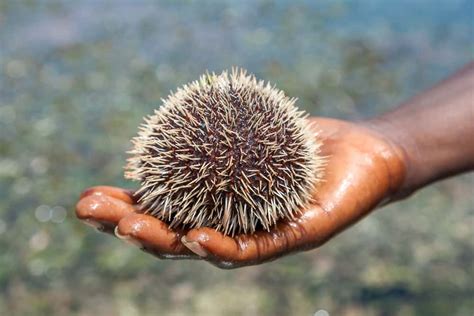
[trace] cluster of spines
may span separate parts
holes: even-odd
[[[268,230],[280,219],[292,219],[312,196],[315,183],[320,179],[322,161],[319,155],[319,143],[315,134],[305,119],[306,115],[294,106],[295,100],[289,98],[280,90],[276,89],[242,70],[234,69],[229,73],[203,75],[200,79],[184,86],[168,97],[154,114],[146,119],[137,137],[132,140],[134,148],[128,161],[126,176],[141,182],[141,188],[136,192],[143,210],[170,224],[170,227],[212,227],[229,235],[251,233],[260,228]]]

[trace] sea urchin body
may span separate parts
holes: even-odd
[[[315,185],[321,177],[322,158],[318,155],[320,145],[314,131],[310,129],[304,113],[294,106],[295,100],[288,98],[285,94],[242,70],[235,69],[230,73],[203,75],[200,79],[184,86],[164,100],[162,106],[146,119],[140,130],[139,135],[132,140],[133,145],[125,177],[140,181],[141,187],[136,193],[143,211],[168,223],[172,227],[211,227],[230,235],[253,232],[258,229],[269,230],[279,219],[293,219],[298,212],[312,197]]]

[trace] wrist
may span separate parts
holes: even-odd
[[[474,169],[474,123],[474,107],[472,95],[472,87],[474,83],[474,63],[471,63],[459,72],[428,90],[412,98],[392,111],[361,123],[383,137],[399,151],[406,169],[404,179],[398,191],[397,198],[404,197],[412,193],[416,190],[435,181],[463,172]]]
[[[370,130],[374,133],[386,143],[390,153],[383,156],[387,161],[388,173],[392,175],[397,174],[396,180],[393,182],[392,189],[387,198],[388,202],[392,201],[402,199],[410,195],[415,190],[414,186],[416,175],[414,174],[416,157],[411,156],[414,151],[409,148],[414,146],[413,141],[400,125],[390,118],[384,116],[381,116],[360,122],[360,125]]]
[[[453,119],[454,114],[460,117],[464,116],[469,117],[468,113],[456,113],[443,112],[442,115],[429,113],[422,110],[418,112],[406,112],[402,109],[368,120],[362,123],[376,132],[387,140],[399,153],[405,167],[405,176],[394,199],[404,198],[426,185],[436,181],[474,168],[474,147],[470,135],[474,135],[472,123],[468,120],[464,120],[459,118]]]

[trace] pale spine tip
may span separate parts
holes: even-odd
[[[324,160],[320,155],[320,142],[315,131],[306,119],[307,115],[295,107],[296,99],[285,96],[284,92],[238,68],[232,68],[230,75],[226,70],[219,75],[207,73],[198,80],[183,86],[163,100],[162,106],[146,119],[137,136],[132,141],[133,145],[125,172],[125,177],[141,182],[141,187],[136,193],[143,211],[169,223],[171,228],[183,226],[187,228],[210,227],[232,236],[243,233],[252,233],[258,229],[269,230],[280,219],[293,219],[314,194],[315,185],[321,180]]]

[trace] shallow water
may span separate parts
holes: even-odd
[[[469,1],[369,1],[276,1],[203,1],[121,2],[103,1],[65,2],[57,1],[19,2],[2,0],[0,7],[0,314],[29,315],[150,315],[159,310],[161,315],[221,315],[311,315],[322,309],[333,315],[468,315],[474,308],[473,299],[473,174],[445,181],[419,192],[409,200],[382,209],[318,250],[292,256],[268,264],[225,272],[201,262],[159,261],[79,224],[72,214],[79,192],[90,185],[111,184],[133,188],[135,184],[124,181],[122,173],[130,138],[134,136],[143,116],[152,113],[169,90],[196,78],[206,70],[219,71],[235,65],[243,67],[299,98],[298,105],[313,114],[356,120],[383,112],[441,79],[473,57],[473,4]]]

